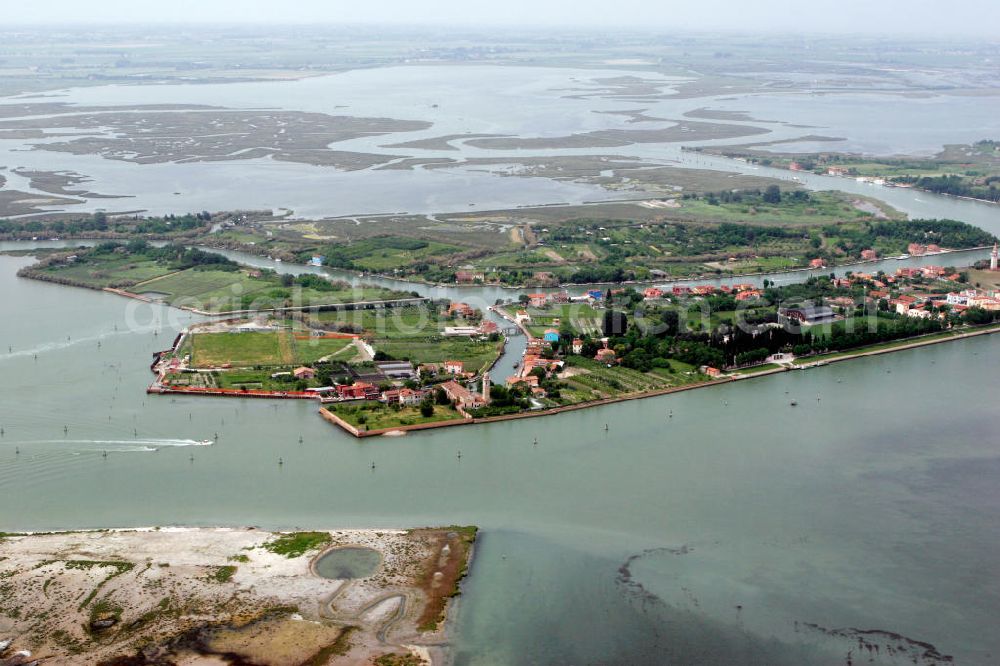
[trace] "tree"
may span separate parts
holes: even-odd
[[[626,332],[628,328],[628,323],[626,314],[620,311],[614,310],[606,310],[604,314],[602,328],[605,336],[623,336]]]
[[[292,286],[294,282],[294,276],[286,273],[287,274],[282,274],[280,278],[282,286],[287,288]]]
[[[427,418],[432,416],[434,412],[434,407],[432,403],[429,399],[425,399],[420,406],[420,412],[423,417]]]
[[[436,404],[441,405],[446,405],[450,403],[450,401],[444,389],[439,387],[435,392],[435,400]]]
[[[766,203],[773,204],[781,204],[781,189],[776,185],[769,185],[765,190],[762,196],[762,200]]]

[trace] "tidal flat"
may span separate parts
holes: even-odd
[[[445,610],[467,568],[476,529],[455,527],[438,529],[321,531],[280,533],[247,528],[160,528],[7,535],[0,537],[0,642],[11,641],[0,653],[0,661],[24,651],[47,664],[111,666],[174,663],[314,664],[336,657],[339,663],[365,663],[388,654],[421,662],[443,643]],[[340,565],[326,563],[343,552],[353,556]],[[349,566],[365,554],[365,569]]]

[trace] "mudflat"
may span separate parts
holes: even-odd
[[[339,663],[369,663],[382,655],[397,655],[421,664],[431,659],[442,640],[445,609],[467,567],[476,528],[397,530],[357,530],[275,533],[249,528],[233,529],[155,528],[4,536],[0,548],[0,643],[11,640],[0,660],[26,650],[43,664],[100,665],[183,663],[247,663],[275,665],[321,663],[336,655]],[[325,579],[312,564],[320,558],[345,546],[368,551],[379,564],[362,579]]]

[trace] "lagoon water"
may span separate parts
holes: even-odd
[[[18,279],[14,272],[32,259],[0,255],[0,531],[143,525],[254,525],[277,529],[477,524],[483,531],[461,602],[453,615],[455,663],[473,666],[520,664],[910,664],[996,664],[1000,659],[996,620],[1000,612],[1000,454],[996,400],[1000,390],[1000,338],[990,336],[727,385],[542,418],[358,441],[320,420],[314,403],[146,396],[150,362],[194,316],[101,293]],[[181,197],[191,208],[247,190],[237,177],[259,167],[250,164],[141,167],[82,156],[79,169],[106,185],[130,170],[148,175],[150,197],[158,174],[175,174],[164,189],[193,187],[211,169],[218,175],[195,198]],[[878,194],[914,216],[956,217],[998,232],[998,207],[899,190],[874,190],[851,181],[808,176],[805,184]],[[709,166],[779,176],[790,175],[647,145],[642,150]],[[489,304],[509,291],[416,288],[423,293]],[[530,180],[485,176],[483,183],[510,182],[512,201],[531,204]],[[320,200],[309,183],[296,201],[283,200],[282,188],[256,188],[276,206]],[[573,130],[612,121],[587,110]],[[418,204],[419,184],[402,195],[392,206]],[[71,92],[72,101],[95,102],[101,89]],[[190,86],[190,97],[213,94],[213,86]],[[54,155],[7,152],[26,161]],[[322,170],[321,188],[341,177]],[[350,113],[375,113],[358,101]],[[507,91],[529,85],[509,80]],[[217,434],[217,444],[195,446]],[[611,99],[606,108],[630,106]],[[510,372],[510,358],[496,376]]]
[[[697,108],[746,112],[753,120],[735,123],[769,129],[769,133],[720,143],[784,140],[819,134],[845,140],[806,146],[812,150],[848,150],[884,154],[933,154],[945,143],[968,143],[1000,133],[995,97],[934,95],[924,98],[903,97],[895,93],[811,94],[807,93],[717,94],[695,99],[676,99],[669,96],[680,79],[638,71],[500,66],[424,65],[365,69],[292,81],[189,85],[97,86],[57,91],[43,101],[125,109],[147,104],[198,104],[237,109],[274,109],[431,122],[432,128],[414,132],[400,132],[332,143],[330,149],[386,155],[452,159],[546,157],[582,155],[622,155],[659,164],[692,165],[701,158],[681,152],[680,146],[721,142],[688,140],[677,143],[546,150],[507,150],[480,148],[455,140],[452,150],[389,147],[396,143],[455,134],[480,133],[527,137],[554,137],[605,129],[642,130],[670,127]],[[157,214],[207,209],[290,209],[302,217],[403,213],[438,213],[642,197],[641,193],[608,191],[595,185],[530,177],[499,177],[500,166],[439,169],[338,171],[333,168],[262,159],[140,165],[99,156],[32,150],[31,145],[66,139],[0,139],[0,167],[74,171],[92,178],[87,187],[98,193],[130,197],[122,199],[93,199],[70,208],[78,211],[143,209]],[[625,76],[653,84],[640,94],[608,86],[607,81]],[[642,111],[660,121],[632,123],[625,117],[607,112]],[[32,192],[27,179],[7,171],[8,188]],[[0,105],[32,102],[32,98],[0,98]],[[825,186],[838,187],[842,178]]]

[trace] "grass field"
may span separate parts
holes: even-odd
[[[325,406],[327,410],[354,426],[362,430],[372,430],[461,419],[461,414],[451,406],[434,405],[434,413],[429,417],[422,416],[418,407],[406,407],[398,409],[378,403],[366,403],[353,405],[331,404]]]
[[[809,225],[820,225],[852,220],[868,216],[850,204],[850,196],[832,192],[816,192],[811,194],[810,201],[796,202],[786,198],[778,205],[735,203],[721,203],[713,205],[702,199],[689,199],[682,202],[680,215],[689,215],[698,221],[713,222],[749,222],[768,225],[773,224],[794,226]],[[881,204],[887,212],[892,209],[886,205]]]
[[[110,286],[133,284],[169,274],[172,270],[154,261],[146,260],[137,260],[131,257],[117,257],[102,261],[99,266],[90,263],[64,264],[43,269],[42,273],[78,282],[83,285],[98,288]]]
[[[285,331],[273,332],[217,333],[200,333],[192,336],[192,365],[199,368],[218,367],[228,363],[235,367],[269,366],[288,365],[295,363],[291,334]]]
[[[242,271],[226,271],[190,269],[138,284],[131,290],[137,293],[163,294],[163,300],[171,305],[188,307],[211,312],[223,312],[246,309],[268,309],[391,299],[401,296],[398,292],[374,287],[353,287],[328,291],[297,287],[283,288],[274,276],[253,277]]]
[[[269,367],[312,364],[323,358],[333,361],[349,362],[362,360],[359,356],[359,351],[353,339],[331,339],[317,338],[297,339],[288,331],[267,331],[261,332],[226,333],[193,333],[180,353],[192,354],[192,365],[197,368],[218,367],[227,363],[235,368],[259,366]]]
[[[333,361],[339,361],[350,362],[356,360],[361,361],[358,348],[354,340],[348,339],[332,339],[311,338],[307,339],[293,339],[293,345],[295,362],[302,365],[309,365],[323,358]]]
[[[449,360],[463,361],[466,371],[477,372],[492,364],[498,356],[502,342],[475,341],[464,338],[432,338],[422,339],[410,338],[402,340],[393,340],[389,339],[375,340],[372,344],[376,351],[381,351],[396,359],[408,359],[415,363],[439,363]]]
[[[332,323],[349,324],[358,327],[377,339],[427,338],[438,335],[446,325],[465,325],[465,321],[452,323],[441,320],[429,308],[413,306],[370,310],[335,311],[320,312],[315,317],[318,322],[326,324]]]

